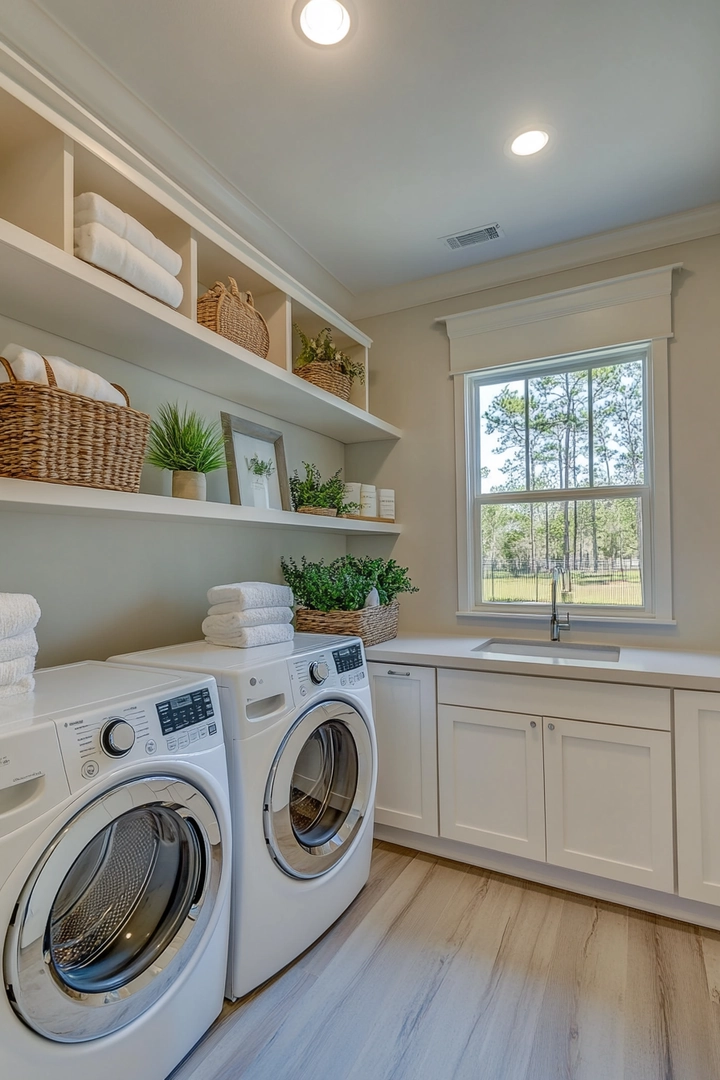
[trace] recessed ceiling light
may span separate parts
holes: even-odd
[[[350,30],[350,17],[346,8],[337,0],[312,0],[304,6],[300,15],[300,27],[305,36],[313,42],[322,45],[333,45],[344,39]]]
[[[549,139],[549,135],[546,131],[540,130],[531,130],[518,135],[512,142],[510,148],[515,155],[522,156],[528,156],[536,153],[543,149],[547,144]]]

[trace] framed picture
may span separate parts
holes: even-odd
[[[233,504],[268,509],[291,510],[291,504],[282,434],[277,431],[222,412],[221,421],[226,443],[230,497]]]

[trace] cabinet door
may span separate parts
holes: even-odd
[[[675,750],[678,866],[678,891],[682,897],[720,905],[720,693],[679,691],[675,693]]]
[[[544,718],[545,789],[547,830],[547,858],[549,863],[620,881],[669,892],[674,890],[672,803],[671,735],[667,732],[550,718]]]
[[[545,822],[543,792],[542,720],[529,715],[443,705],[438,707],[438,741],[440,808],[440,834],[444,837],[541,861],[545,861]]]
[[[374,819],[379,823],[432,836],[438,836],[436,709],[435,669],[369,663],[378,751],[378,777]]]

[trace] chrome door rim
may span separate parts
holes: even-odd
[[[349,854],[356,842],[369,809],[374,765],[372,741],[367,722],[357,709],[346,702],[334,700],[314,704],[298,718],[286,734],[275,756],[266,785],[263,807],[263,823],[268,850],[280,869],[293,878],[310,879],[324,875]],[[336,833],[323,843],[315,846],[304,845],[296,836],[291,815],[291,782],[300,751],[319,728],[332,723],[342,726],[352,738],[357,756],[357,781],[351,805]]]
[[[192,958],[213,915],[222,873],[222,836],[218,817],[205,795],[190,781],[170,776],[153,776],[125,781],[99,795],[69,820],[45,851],[25,883],[4,946],[5,981],[13,1008],[29,1027],[49,1039],[61,1042],[84,1042],[107,1035],[133,1021],[162,997]],[[53,906],[66,877],[86,848],[97,836],[129,812],[144,808],[177,815],[195,831],[200,843],[203,861],[198,887],[171,940],[162,940],[158,954],[147,948],[147,963],[118,989],[96,993],[79,991],[61,979],[48,947],[49,922]]]

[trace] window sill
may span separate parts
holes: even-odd
[[[596,626],[643,627],[650,630],[677,626],[677,620],[650,616],[585,615],[570,613],[571,623],[586,626]],[[550,617],[549,613],[536,614],[516,612],[498,612],[482,610],[484,611],[456,611],[456,616],[461,619],[479,620],[492,622],[498,620],[520,623],[547,624]],[[563,605],[562,614],[564,615],[566,609]]]

